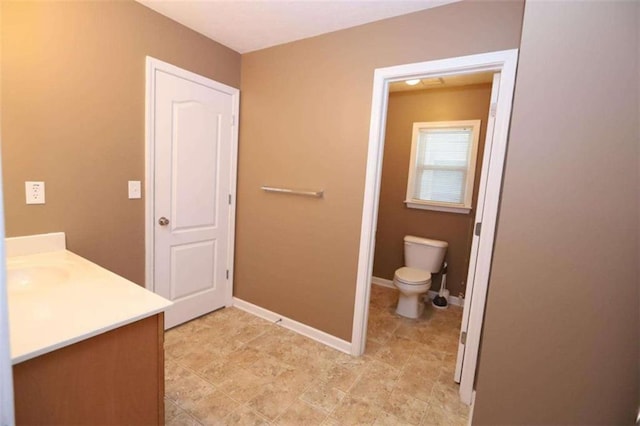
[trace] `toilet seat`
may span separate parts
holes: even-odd
[[[406,285],[423,285],[428,283],[431,279],[431,273],[423,270],[409,267],[401,267],[395,271],[395,279],[400,282]]]

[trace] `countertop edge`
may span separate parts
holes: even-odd
[[[13,366],[20,363],[74,344],[122,327],[163,312],[172,303],[168,303],[167,305],[155,309],[135,316],[92,331],[85,334],[76,336],[70,339],[65,340],[52,345],[46,346],[28,353],[14,357],[11,361]]]

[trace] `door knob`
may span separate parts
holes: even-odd
[[[161,217],[160,219],[159,217],[158,224],[161,226],[165,226],[169,224],[169,219],[168,219],[165,217]]]

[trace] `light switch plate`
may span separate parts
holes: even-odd
[[[140,199],[141,197],[141,182],[139,181],[128,181],[128,198],[131,199]]]
[[[41,181],[25,181],[26,204],[45,204],[45,183]]]

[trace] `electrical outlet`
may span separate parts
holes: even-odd
[[[40,181],[41,182],[31,181],[27,181],[25,184],[26,200],[26,204],[45,204],[45,183]]]
[[[139,181],[128,181],[128,198],[131,199],[140,199],[141,197],[141,182]]]

